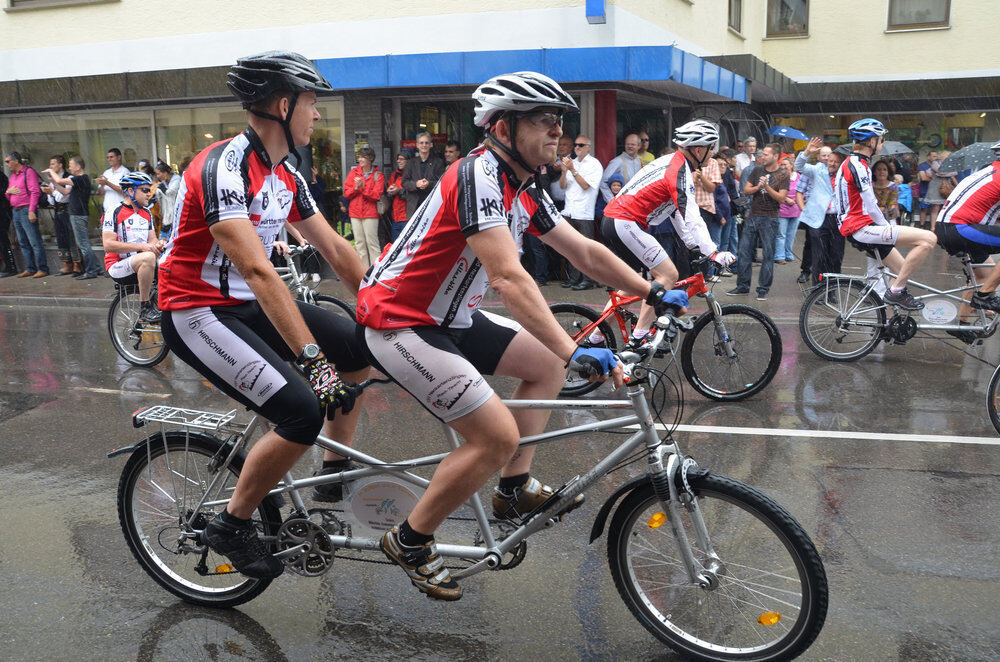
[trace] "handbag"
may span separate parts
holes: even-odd
[[[376,202],[376,206],[377,212],[380,217],[385,216],[390,209],[391,201],[390,197],[386,194],[383,194]]]
[[[942,180],[940,184],[939,191],[942,197],[946,198],[953,192],[957,185],[957,182],[954,177],[950,177]]]

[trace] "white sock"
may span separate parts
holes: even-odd
[[[588,339],[590,343],[595,344],[603,343],[606,339],[604,335],[598,330],[594,330],[590,335]]]
[[[641,340],[647,336],[650,330],[633,330],[631,334],[633,338],[637,340]]]

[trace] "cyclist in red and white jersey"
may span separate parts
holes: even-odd
[[[897,274],[883,297],[885,302],[907,310],[921,310],[925,304],[910,295],[905,286],[909,277],[931,252],[936,242],[936,236],[929,231],[890,223],[881,212],[874,194],[869,160],[881,151],[886,129],[880,121],[872,119],[862,119],[851,124],[847,134],[853,140],[854,153],[841,164],[836,180],[835,195],[838,201],[840,233],[856,246],[870,252],[877,252],[887,266]],[[895,249],[896,245],[914,247],[905,258]]]
[[[155,226],[147,206],[152,196],[152,178],[141,170],[124,174],[119,184],[126,198],[117,207],[106,212],[102,221],[102,243],[105,250],[105,265],[109,275],[120,285],[137,285],[141,302],[139,320],[148,323],[160,322],[161,315],[154,302],[150,300],[152,284],[156,270],[156,260],[164,248],[164,242],[156,238]]]
[[[433,540],[434,531],[499,469],[501,478],[492,503],[496,517],[515,519],[538,506],[554,493],[529,474],[534,447],[518,449],[519,437],[542,432],[550,412],[543,410],[508,410],[482,376],[492,374],[518,378],[514,398],[543,399],[556,397],[564,381],[566,367],[571,360],[621,384],[621,369],[608,349],[578,348],[550,312],[536,283],[520,264],[519,249],[526,231],[564,255],[585,274],[656,302],[687,303],[683,292],[666,293],[658,283],[652,287],[602,245],[585,237],[563,220],[546,192],[535,187],[534,174],[541,165],[554,162],[564,112],[578,110],[575,101],[552,79],[530,71],[494,77],[475,90],[475,124],[487,131],[484,146],[452,165],[365,278],[358,296],[357,317],[372,363],[414,396],[421,405],[464,437],[466,441],[440,464],[423,496],[402,524],[385,534],[380,545],[388,558],[402,567],[416,588],[436,599],[459,599],[463,591],[444,566]],[[513,316],[513,320],[478,310],[490,285]]]
[[[247,110],[248,128],[236,137],[213,144],[200,153],[184,173],[173,238],[159,272],[159,296],[164,340],[173,352],[225,393],[275,424],[252,447],[226,509],[206,525],[201,540],[248,576],[264,578],[280,575],[284,566],[260,541],[250,517],[261,501],[313,442],[327,419],[340,407],[344,412],[327,422],[327,434],[341,443],[351,444],[359,411],[352,411],[357,392],[352,383],[367,376],[368,364],[351,322],[320,308],[295,300],[269,260],[275,238],[287,219],[309,243],[316,247],[343,280],[357,288],[364,270],[351,244],[335,233],[316,206],[301,175],[285,159],[297,146],[307,145],[317,118],[317,93],[333,90],[308,58],[293,52],[271,51],[240,59],[227,75],[227,85]],[[342,470],[348,461],[328,453],[323,464],[326,472]]]
[[[938,243],[950,253],[967,252],[974,263],[993,261],[989,256],[1000,251],[1000,227],[997,223],[1000,212],[1000,159],[991,164],[975,172],[961,181],[948,197],[937,219],[935,230]],[[977,279],[983,279],[978,289],[972,293],[969,302],[972,308],[983,309],[1000,312],[1000,298],[995,291],[1000,282],[1000,263],[990,269],[975,269]],[[975,340],[966,332],[960,331],[954,334],[966,341]],[[1000,141],[991,146],[996,156],[1000,158]],[[964,319],[972,312],[964,305],[959,315]]]
[[[647,269],[655,280],[669,290],[678,279],[678,270],[657,241],[646,231],[652,226],[669,221],[686,246],[708,256],[723,268],[736,261],[732,253],[720,251],[712,240],[696,202],[692,167],[697,171],[709,157],[719,141],[718,129],[714,124],[698,118],[675,129],[674,142],[678,148],[676,152],[656,159],[642,168],[621,190],[604,210],[605,219],[601,226],[604,242],[617,255],[636,270]],[[642,338],[651,326],[654,316],[653,307],[643,304],[633,334],[636,339]]]

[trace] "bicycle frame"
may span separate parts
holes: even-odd
[[[851,310],[841,311],[843,319],[857,326],[876,326],[865,322],[851,319],[857,315],[891,307],[883,303],[877,306],[859,307],[867,294],[873,291],[878,280],[867,276],[838,273],[823,273],[820,285],[826,288],[828,306],[831,286],[838,289],[841,281],[851,281],[864,283],[861,294]],[[907,286],[928,293],[914,297],[918,300],[943,297],[960,305],[968,303],[960,294],[976,289],[979,285],[974,273],[975,268],[993,267],[993,264],[973,264],[967,254],[962,254],[960,258],[967,284],[963,287],[941,290],[912,279],[908,280]],[[903,313],[913,318],[918,329],[936,331],[968,331],[992,334],[1000,321],[1000,315],[989,318],[982,309],[973,309],[978,317],[978,323],[962,326],[958,324],[933,324],[912,315],[910,310]],[[897,276],[882,261],[876,253],[875,258],[880,274],[879,278],[888,287],[892,279]]]
[[[659,439],[642,383],[648,374],[642,362],[628,366],[633,383],[628,388],[626,400],[503,400],[510,409],[630,409],[630,414],[607,420],[554,430],[522,438],[519,446],[532,446],[579,434],[620,429],[627,426],[638,426],[638,430],[583,475],[578,475],[563,486],[541,512],[535,514],[499,542],[493,534],[490,521],[478,492],[465,503],[472,511],[483,540],[483,546],[436,543],[441,556],[474,560],[473,565],[453,573],[456,579],[500,566],[504,555],[513,551],[529,536],[556,523],[558,517],[572,500],[644,446],[647,456],[647,475],[667,478],[670,494],[663,501],[690,580],[706,586],[713,582],[714,567],[703,567],[692,550],[679,516],[682,507],[688,511],[694,526],[698,547],[709,560],[717,559],[695,499],[688,499],[682,504],[676,486],[677,473],[698,470],[693,460],[685,458],[673,439]],[[350,481],[387,474],[421,488],[426,488],[430,482],[410,470],[439,464],[449,453],[442,453],[395,462],[387,462],[320,435],[315,443],[322,448],[350,458],[365,467],[333,474],[297,479],[289,473],[268,495],[288,494],[296,511],[304,513],[309,510],[298,491],[322,484]],[[187,427],[234,433],[237,438],[198,503],[186,517],[187,537],[196,540],[195,520],[202,509],[224,507],[229,498],[209,499],[226,473],[225,469],[259,426],[266,424],[256,415],[240,431],[230,423],[236,411],[223,415],[159,406],[137,412],[134,419],[140,422],[182,422]],[[333,548],[376,551],[380,549],[378,538],[329,535]],[[445,436],[452,449],[460,447],[459,437],[444,424]],[[668,334],[658,327],[649,357]],[[297,546],[277,553],[278,558],[293,555],[302,550]],[[112,452],[116,454],[132,450],[127,448]]]

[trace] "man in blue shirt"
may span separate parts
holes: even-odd
[[[813,284],[818,284],[820,273],[840,272],[844,251],[845,239],[839,232],[833,184],[838,169],[843,159],[842,155],[823,145],[821,138],[814,137],[796,159],[795,168],[802,176],[797,187],[801,191],[808,189],[803,198],[804,205],[799,219],[808,226],[807,238],[809,243],[810,263],[808,268]],[[809,156],[818,152],[818,163],[808,164]],[[808,271],[804,258],[802,268],[803,276]],[[799,283],[807,280],[800,275]]]

